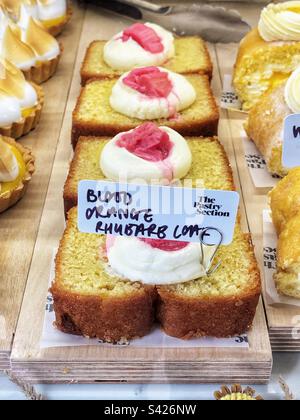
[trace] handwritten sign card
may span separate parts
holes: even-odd
[[[284,167],[288,168],[292,168],[300,166],[300,114],[294,114],[289,116],[285,119],[284,128],[283,156],[282,161]]]
[[[191,242],[198,242],[201,234],[207,227],[216,229],[223,234],[223,244],[228,246],[232,241],[239,203],[239,194],[235,192],[215,190],[206,190],[148,185],[122,184],[105,181],[80,181],[78,191],[78,209],[79,213],[78,220],[78,227],[80,231],[85,233],[108,234],[119,236],[132,236],[145,238]],[[220,243],[220,234],[216,231],[210,231],[204,242],[210,245],[214,245]]]

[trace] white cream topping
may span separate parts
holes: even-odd
[[[264,8],[261,14],[258,29],[261,36],[266,42],[279,41],[300,41],[300,1],[289,1],[278,4],[271,4]]]
[[[110,266],[115,274],[133,282],[140,282],[151,285],[167,285],[187,282],[201,277],[206,276],[206,272],[209,268],[209,262],[215,251],[215,247],[204,246],[204,265],[201,264],[201,245],[196,243],[191,243],[181,250],[175,251],[165,251],[155,248],[148,244],[136,238],[118,237],[112,239],[107,239],[111,242],[107,249],[107,254]]]
[[[196,101],[196,91],[189,81],[183,76],[167,70],[160,68],[161,71],[168,73],[168,76],[173,85],[172,91],[167,98],[155,98],[149,97],[135,90],[129,86],[124,84],[123,79],[127,77],[130,73],[130,72],[123,75],[114,85],[110,99],[110,106],[116,111],[131,118],[137,118],[141,120],[153,120],[163,118],[169,118],[175,116],[177,112],[179,112],[191,106]]]
[[[65,0],[37,0],[38,12],[38,16],[41,21],[47,21],[57,19],[62,17],[66,15],[67,11],[67,1]]]
[[[298,69],[294,71],[288,80],[285,89],[285,100],[287,104],[293,113],[300,113],[300,66]]]
[[[0,90],[0,127],[2,128],[11,126],[13,123],[18,122],[22,119],[22,116],[20,104],[17,98],[6,96],[8,95],[4,92],[3,94]]]
[[[129,182],[137,181],[143,181],[147,183],[169,183],[173,180],[177,179],[181,179],[189,172],[192,162],[192,155],[189,147],[185,139],[177,132],[167,127],[160,127],[160,130],[164,131],[168,134],[170,139],[173,144],[173,147],[168,158],[162,161],[154,162],[143,159],[116,144],[125,133],[121,133],[107,143],[102,152],[100,159],[100,166],[102,171],[107,178],[114,181],[125,180]]]
[[[112,69],[126,71],[136,67],[156,65],[155,66],[161,65],[171,58],[175,55],[174,36],[168,31],[158,25],[150,23],[146,23],[145,25],[154,30],[160,38],[164,48],[164,51],[160,53],[152,53],[146,50],[137,42],[131,38],[125,42],[122,41],[123,31],[114,36],[112,40],[108,41],[104,48],[104,60]]]

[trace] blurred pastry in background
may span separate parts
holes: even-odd
[[[287,80],[291,74],[300,64],[300,1],[288,1],[288,2],[277,4],[270,4],[262,11],[258,27],[252,30],[241,42],[235,66],[234,75],[234,87],[243,105],[243,109],[247,111],[253,107],[259,100],[264,93],[269,92],[276,88]]]
[[[0,214],[15,204],[25,195],[29,182],[30,182],[35,169],[34,165],[35,160],[30,150],[22,146],[14,140],[6,137],[0,136]]]
[[[44,94],[41,87],[27,81],[23,75],[22,71],[6,60],[0,58],[0,134],[9,137],[16,139],[27,134],[38,125],[40,118],[44,101]]]
[[[22,4],[20,17],[17,25],[4,13],[3,9],[0,9],[0,44],[1,56],[11,62],[17,67],[22,70],[27,80],[40,84],[46,81],[53,76],[57,69],[62,52],[62,48],[55,38],[51,35],[34,19],[28,13]]]
[[[0,4],[7,12],[16,23],[19,19],[22,4],[25,7],[30,16],[42,23],[42,24],[53,36],[57,36],[62,32],[72,15],[72,6],[70,0],[0,0]]]
[[[282,160],[283,137],[284,121],[287,116],[294,113],[300,113],[300,67],[292,73],[287,81],[276,88],[272,91],[263,95],[256,105],[250,110],[248,119],[245,127],[248,135],[254,142],[266,161],[268,169],[271,173],[283,177],[289,172],[288,168],[283,167]]]
[[[300,166],[290,171],[288,175],[282,180],[277,185],[270,194],[271,206],[273,222],[275,226],[278,235],[277,258],[277,271],[274,277],[277,289],[279,293],[296,298],[300,298]]]

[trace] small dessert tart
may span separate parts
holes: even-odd
[[[215,392],[214,396],[216,400],[224,401],[229,400],[246,400],[251,401],[258,400],[262,400],[264,399],[260,396],[255,396],[256,392],[255,390],[249,387],[244,390],[243,389],[240,385],[233,385],[230,390],[227,386],[223,386],[220,391]]]
[[[58,65],[62,52],[62,45],[58,43],[56,39],[43,28],[38,21],[37,21],[28,14],[24,6],[21,6],[20,17],[15,30],[22,42],[30,46],[35,55],[36,61],[35,66],[31,67],[29,70],[24,72],[26,79],[37,84],[41,84],[51,78],[57,70]]]
[[[52,36],[58,36],[64,29],[72,17],[73,11],[72,5],[70,0],[37,0],[38,19],[44,26]]]
[[[25,7],[28,14],[35,19],[42,23],[49,33],[54,36],[58,36],[63,30],[71,18],[72,14],[72,7],[71,0],[0,0],[0,4],[15,23],[19,20],[20,14],[21,6]]]
[[[29,183],[35,170],[34,164],[35,160],[29,149],[26,148],[17,143],[11,138],[0,136],[0,214],[15,204],[25,195]]]
[[[56,71],[62,52],[62,47],[53,36],[49,34],[45,28],[37,21],[28,14],[24,5],[22,5],[19,20],[16,25],[0,8],[0,42],[1,56],[11,62],[23,72],[27,80],[35,83],[39,85],[53,76]]]
[[[41,87],[26,81],[22,71],[7,61],[0,59],[0,135],[17,139],[27,134],[38,125],[41,115],[44,102],[44,93]]]

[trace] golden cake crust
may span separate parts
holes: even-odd
[[[189,298],[172,291],[172,287],[151,287],[136,283],[136,290],[130,294],[111,296],[108,285],[105,297],[98,289],[93,288],[93,293],[86,292],[78,293],[68,290],[64,283],[68,284],[73,281],[67,277],[66,270],[68,258],[65,254],[69,241],[68,235],[88,235],[79,233],[76,226],[77,222],[77,209],[72,209],[69,213],[69,217],[66,230],[60,246],[56,261],[56,273],[54,282],[51,289],[54,299],[54,307],[56,315],[56,325],[58,329],[66,333],[77,334],[110,342],[117,342],[143,336],[149,333],[156,318],[160,321],[165,332],[170,335],[182,339],[188,339],[205,336],[228,337],[244,333],[251,327],[261,291],[260,277],[250,240],[248,235],[239,234],[237,247],[241,242],[247,257],[247,266],[249,270],[247,277],[247,285],[235,295],[212,297],[207,297],[200,295],[194,298]],[[89,283],[88,275],[84,270],[82,276]],[[98,251],[93,250],[89,247],[89,253],[94,257],[93,253]],[[73,254],[72,246],[68,250],[68,255]]]
[[[55,280],[52,285],[51,290],[54,300],[54,306],[56,317],[56,327],[63,332],[78,335],[82,335],[89,338],[97,338],[106,342],[110,342],[115,343],[124,340],[129,340],[147,335],[153,327],[155,312],[156,291],[154,287],[144,286],[137,287],[134,292],[120,297],[110,296],[108,291],[107,296],[75,293],[66,289],[63,284],[63,269],[66,262],[63,255],[65,247],[68,246],[67,236],[71,233],[77,230],[77,209],[72,209],[69,213],[69,217],[66,230],[60,244],[59,250],[56,259]],[[99,259],[100,257],[100,246],[99,248]]]
[[[39,86],[33,83],[31,83],[35,89],[37,93],[38,97],[38,103],[31,114],[24,118],[19,122],[14,123],[10,126],[6,127],[0,127],[0,135],[12,138],[17,139],[27,134],[31,131],[35,129],[39,123],[42,112],[45,97],[43,89]]]
[[[20,183],[17,188],[13,189],[13,190],[1,195],[0,191],[0,213],[5,211],[9,208],[13,206],[19,201],[23,198],[27,190],[28,185],[31,180],[32,176],[35,171],[35,159],[31,152],[28,148],[24,147],[19,143],[17,143],[13,138],[1,137],[6,143],[11,145],[18,149],[22,155],[26,166],[26,171],[25,175],[23,179]]]
[[[300,269],[300,181],[300,167],[290,170],[286,177],[282,179],[270,193],[270,203],[272,211],[272,217],[274,225],[278,235],[277,254],[277,271],[274,276],[276,286],[279,293],[291,297],[300,298],[300,281],[299,277]]]
[[[279,182],[273,190],[269,193],[270,198],[270,202],[272,213],[272,219],[278,235],[284,230],[289,220],[300,213],[300,167],[291,170],[288,175]]]
[[[205,43],[200,37],[194,36],[190,37],[180,37],[175,39],[175,48],[177,52],[176,56],[161,66],[167,69],[174,72],[187,75],[196,73],[207,75],[211,80],[213,71],[213,67],[209,52]],[[88,48],[81,69],[81,79],[83,87],[90,79],[112,79],[120,77],[124,72],[113,70],[103,61],[103,50],[107,41],[93,41]],[[192,62],[188,62],[191,58],[192,53]]]
[[[190,298],[171,291],[169,287],[158,287],[158,293],[159,297],[158,302],[157,316],[164,330],[168,335],[182,339],[190,339],[208,336],[221,338],[244,334],[251,328],[261,293],[261,283],[260,274],[254,253],[250,235],[245,234],[244,238],[248,245],[249,258],[251,262],[249,272],[249,288],[238,295],[234,297],[216,297],[201,299],[198,297]]]
[[[245,128],[248,135],[254,142],[267,163],[268,169],[271,173],[284,177],[288,172],[288,170],[282,166],[282,145],[283,141],[282,134],[284,122],[285,118],[292,113],[286,103],[284,94],[285,88],[285,83],[271,92],[264,95],[255,106],[250,110],[247,122]]]
[[[115,82],[114,80],[90,80],[88,84],[82,88],[77,104],[73,113],[72,138],[73,147],[75,148],[79,137],[84,136],[108,136],[112,137],[121,132],[128,131],[135,128],[144,122],[140,120],[130,118],[118,113],[112,109],[109,102],[110,94]],[[154,121],[159,125],[167,126],[185,136],[213,136],[217,134],[219,118],[219,109],[210,87],[210,83],[208,77],[203,75],[191,75],[186,78],[195,86],[197,93],[197,100],[191,107],[179,113],[179,118],[174,120],[159,119]],[[93,107],[92,112],[94,114],[90,117],[83,111],[85,107]],[[91,104],[94,100],[97,105]]]

